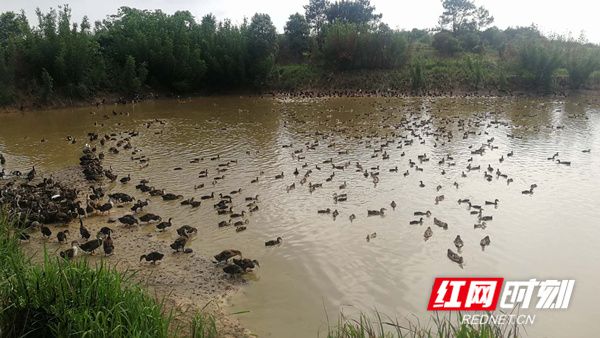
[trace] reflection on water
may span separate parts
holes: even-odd
[[[147,177],[153,186],[188,197],[243,190],[233,203],[234,211],[246,210],[244,197],[258,194],[260,211],[249,216],[248,230],[238,233],[232,227],[218,228],[216,223],[228,217],[215,215],[210,199],[195,209],[153,198],[148,211],[172,218],[175,225],[190,224],[200,228],[192,249],[207,256],[226,248],[237,248],[262,263],[257,273],[247,278],[251,281],[231,301],[231,312],[249,310],[238,318],[259,336],[304,337],[326,332],[326,313],[334,322],[341,306],[347,311],[377,309],[385,314],[429,318],[425,310],[434,276],[500,276],[509,279],[577,279],[569,310],[539,312],[535,325],[526,329],[531,336],[588,336],[596,334],[592,314],[599,299],[595,289],[600,251],[597,247],[600,191],[600,102],[589,98],[558,100],[548,99],[332,99],[313,102],[279,102],[269,99],[227,97],[195,100],[185,104],[167,100],[136,105],[0,115],[0,151],[7,156],[7,170],[26,169],[35,163],[39,169],[48,171],[77,163],[87,132],[105,133],[132,130],[141,132],[131,143],[151,159],[149,167],[141,169],[128,152],[107,155],[104,163],[122,176],[131,173],[133,183]],[[478,217],[470,214],[467,205],[455,202],[465,197],[478,204],[499,199],[498,207],[484,205],[484,215],[494,216],[485,229],[473,229]],[[462,269],[445,257],[457,234],[466,242],[461,254],[466,262]],[[368,170],[379,165],[379,184],[356,170],[356,161]],[[423,225],[409,225],[415,211],[431,210]],[[113,189],[142,197],[133,185],[112,184]],[[493,137],[493,150],[488,147],[482,156],[470,154]],[[263,241],[283,236],[283,245],[266,249]],[[388,208],[384,217],[367,217],[367,209]],[[556,152],[572,166],[565,166],[546,159]],[[317,214],[317,209],[337,209],[340,214],[335,220],[329,215]],[[164,126],[146,128],[145,123],[157,118],[167,121]],[[348,193],[348,201],[334,204],[333,193]],[[217,164],[237,160],[225,172],[217,174]],[[450,224],[446,231],[432,224],[434,216]],[[478,242],[488,234],[492,244],[482,252]],[[483,177],[488,164],[495,168],[490,182]],[[534,183],[539,186],[531,196],[520,193]],[[495,173],[496,168],[514,180],[510,185]],[[425,242],[422,233],[431,225],[434,235]],[[334,170],[328,160],[337,165],[351,162],[344,170]],[[313,170],[305,185],[299,183],[308,168]],[[309,192],[308,183],[322,183],[324,187]],[[72,134],[79,142],[70,145],[64,138]],[[199,171],[209,169],[209,178],[198,178]],[[470,163],[483,169],[469,172],[465,168]],[[365,236],[375,231],[378,236],[367,243]],[[212,176],[226,175],[213,187]],[[421,163],[416,156],[424,154],[431,160]],[[433,199],[440,194],[446,198],[437,205]],[[383,160],[379,148],[389,154],[389,160]],[[414,160],[422,172],[408,166]],[[286,192],[286,187],[295,182],[296,189]],[[194,186],[203,182],[206,187],[195,191]],[[344,191],[338,190],[343,181],[348,185]],[[357,215],[353,223],[348,220],[350,213]],[[395,211],[389,206],[392,200],[397,204]],[[204,158],[197,163],[189,163],[195,158]],[[219,154],[218,162],[208,159]],[[284,179],[275,179],[283,170]],[[297,167],[301,175],[292,175]]]

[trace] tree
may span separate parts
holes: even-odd
[[[257,13],[253,16],[246,32],[248,41],[248,59],[247,68],[251,79],[253,79],[255,85],[261,85],[264,81],[274,65],[275,56],[277,52],[277,33],[269,15]]]
[[[374,13],[375,7],[370,4],[370,0],[341,0],[330,4],[326,11],[326,15],[328,23],[350,23],[360,25],[367,25],[374,27],[383,15]]]
[[[327,18],[326,14],[329,3],[327,0],[310,0],[308,5],[304,5],[305,12],[305,16],[310,27],[315,35],[319,35],[323,26],[326,22]]]
[[[304,53],[308,51],[309,45],[309,40],[310,28],[307,21],[303,15],[297,13],[290,16],[284,29],[285,45],[291,58],[296,61],[302,59]]]
[[[473,30],[477,31],[486,27],[493,23],[494,19],[484,7],[476,7],[472,0],[442,0],[442,3],[444,10],[439,19],[439,23],[442,29],[448,29],[455,33],[465,30]]]

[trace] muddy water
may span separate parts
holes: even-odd
[[[216,223],[229,217],[216,215],[209,199],[196,209],[152,197],[148,211],[172,218],[175,225],[192,224],[200,229],[192,248],[199,254],[212,255],[224,248],[237,248],[261,262],[261,268],[246,277],[249,282],[231,300],[231,312],[245,311],[237,316],[243,324],[262,337],[305,337],[326,334],[326,314],[335,321],[341,308],[347,314],[374,309],[401,319],[419,317],[425,324],[429,315],[425,310],[434,276],[499,276],[509,279],[576,279],[576,284],[569,310],[537,311],[536,323],[526,329],[534,337],[594,336],[598,329],[594,314],[600,300],[597,291],[600,227],[600,100],[588,97],[568,99],[334,99],[306,102],[282,102],[270,99],[228,97],[190,100],[186,102],[160,101],[128,106],[114,106],[6,114],[0,116],[0,151],[7,157],[7,170],[26,170],[32,165],[46,172],[77,163],[87,132],[103,133],[136,130],[141,133],[131,143],[151,160],[147,169],[132,161],[130,151],[107,155],[104,163],[122,176],[131,174],[133,183],[147,177],[153,186],[187,197],[243,191],[234,197],[234,212],[246,211],[244,197],[259,195],[259,211],[248,216],[247,231],[236,233],[233,227],[218,228]],[[494,216],[485,229],[473,229],[478,217],[470,214],[467,206],[456,201],[466,197],[479,204],[499,198],[498,207],[484,205],[484,215]],[[445,257],[457,234],[466,242],[462,252],[465,262],[462,268]],[[379,165],[379,184],[355,171],[357,160],[366,170]],[[514,180],[511,184],[494,174],[490,182],[482,174],[489,164]],[[417,210],[433,212],[423,225],[408,225]],[[112,189],[144,197],[130,184],[113,183]],[[482,156],[470,152],[492,138],[495,150],[487,149]],[[283,245],[266,249],[263,242],[278,236],[283,237]],[[559,165],[546,159],[556,152],[572,166]],[[384,217],[367,217],[367,209],[375,209],[388,208]],[[337,219],[316,212],[327,207],[340,212]],[[345,170],[333,170],[331,164],[322,163],[331,158],[336,165],[352,162]],[[335,204],[331,195],[347,192],[348,201]],[[449,223],[448,231],[433,225],[433,216]],[[488,234],[492,244],[482,252],[478,242]],[[395,141],[383,149],[391,156],[385,161],[377,150],[388,141]],[[217,164],[235,160],[224,173],[217,173]],[[159,118],[167,123],[146,128],[144,123]],[[422,233],[431,225],[434,237],[425,242]],[[531,196],[520,193],[534,183],[539,186]],[[469,163],[482,169],[461,175]],[[304,186],[299,181],[308,168],[313,169]],[[307,182],[324,184],[311,193]],[[421,164],[416,157],[426,153],[430,160]],[[422,172],[409,167],[409,160],[416,161]],[[72,145],[64,139],[69,134],[79,141]],[[208,178],[198,178],[199,171],[209,169]],[[293,158],[292,154],[301,148],[303,159]],[[213,185],[211,178],[222,175],[226,177]],[[375,232],[378,236],[367,243],[366,235]],[[436,205],[434,197],[443,194],[445,199]],[[398,148],[404,141],[414,139],[412,144]],[[286,187],[295,182],[296,189],[286,192]],[[398,205],[395,211],[389,205],[393,199]],[[193,186],[203,183],[205,187],[196,191]],[[353,212],[357,218],[351,223],[348,218]],[[193,158],[204,158],[197,163],[189,163]],[[453,160],[439,161],[450,154]],[[112,111],[129,113],[113,116]],[[283,170],[284,179],[275,179]],[[345,180],[347,189],[338,189]],[[464,131],[474,132],[464,139]],[[292,175],[296,167],[301,175]],[[335,171],[332,181],[325,181]],[[398,172],[388,171],[397,166]]]

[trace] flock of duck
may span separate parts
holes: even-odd
[[[91,185],[82,191],[66,188],[49,177],[36,184],[31,183],[36,176],[35,167],[23,177],[17,170],[6,175],[3,167],[1,176],[15,178],[1,188],[0,204],[9,204],[14,213],[18,214],[25,228],[39,229],[42,238],[52,238],[52,231],[48,224],[65,224],[78,218],[80,240],[71,242],[71,248],[60,252],[60,256],[70,260],[81,252],[93,254],[102,247],[105,255],[111,255],[115,249],[111,227],[101,227],[93,239],[83,220],[90,215],[108,215],[108,222],[128,227],[153,225],[157,231],[164,232],[174,227],[173,219],[145,211],[146,206],[158,199],[166,203],[179,203],[182,208],[197,208],[208,205],[216,214],[228,218],[215,225],[220,228],[233,227],[237,233],[247,230],[251,216],[259,211],[260,199],[256,192],[241,197],[243,189],[217,192],[217,184],[226,179],[226,172],[239,162],[235,159],[230,159],[224,154],[192,158],[189,163],[209,165],[198,173],[198,178],[205,181],[194,185],[194,191],[204,191],[202,195],[189,197],[155,186],[146,178],[133,179],[139,173],[116,173],[112,168],[104,169],[102,163],[107,153],[112,155],[125,154],[142,169],[150,165],[151,159],[135,146],[134,138],[145,131],[161,134],[168,121],[156,119],[143,124],[144,131],[133,130],[100,134],[94,132],[88,133],[80,163],[83,174]],[[382,171],[398,175],[398,180],[425,170],[437,170],[442,177],[448,178],[450,168],[461,167],[460,178],[477,177],[487,181],[504,180],[508,186],[515,180],[502,169],[502,164],[515,155],[512,150],[499,154],[494,165],[490,163],[481,164],[477,158],[499,149],[495,137],[486,137],[484,142],[468,145],[469,156],[462,162],[449,152],[442,155],[422,153],[405,161],[406,153],[411,146],[428,142],[436,150],[457,138],[468,139],[474,136],[488,135],[488,128],[509,127],[496,113],[480,113],[470,117],[444,117],[435,119],[420,112],[408,112],[400,118],[391,114],[374,125],[361,123],[354,127],[335,125],[330,127],[331,115],[327,115],[325,122],[312,120],[313,116],[284,110],[283,114],[287,120],[285,127],[292,128],[287,124],[324,126],[330,130],[322,131],[317,128],[297,132],[307,140],[297,144],[291,143],[282,145],[296,164],[294,171],[268,174],[261,172],[249,182],[250,188],[265,176],[273,181],[285,181],[285,192],[292,194],[295,189],[306,188],[311,195],[326,187],[334,187],[340,191],[333,194],[331,205],[316,210],[317,214],[331,216],[334,220],[342,215],[335,206],[350,200],[351,183],[336,178],[354,171],[357,180],[371,180],[374,186],[380,183]],[[243,258],[241,250],[226,249],[214,256],[215,263],[224,264],[223,271],[231,275],[240,275],[251,271],[260,265],[256,259]],[[500,206],[501,201],[496,198],[480,201],[462,197],[458,201],[474,219],[474,229],[485,230],[494,217],[487,212]],[[452,226],[429,210],[412,210],[409,225],[420,226],[432,219],[432,224],[427,226],[422,235],[425,241],[434,236],[434,228],[448,230]],[[198,227],[182,225],[175,230],[177,236],[169,247],[175,252],[192,253],[188,246],[198,232]],[[447,258],[461,266],[465,262],[460,252],[466,244],[458,234],[447,250]],[[399,206],[393,199],[388,205],[365,210],[365,217],[385,217],[389,206],[394,212]],[[461,185],[457,176],[451,187],[436,186],[437,196],[431,201],[436,205],[445,201],[444,189],[459,190]],[[153,251],[141,253],[140,260],[154,264],[163,259],[164,253]],[[371,158],[349,160],[352,153],[348,145],[366,148]],[[134,184],[139,194],[135,196],[118,191],[120,186]],[[57,231],[56,238],[59,243],[68,243],[69,231]],[[337,155],[326,159],[311,154],[335,149]],[[245,210],[234,210],[233,200],[239,196],[245,203]],[[483,235],[478,243],[482,250],[491,244],[490,235]],[[560,159],[557,153],[547,159],[562,165],[571,165],[570,161]],[[277,246],[283,242],[283,237],[265,241],[265,246]],[[314,171],[331,173],[322,181],[314,180]],[[526,195],[533,195],[538,185],[534,183],[521,192]],[[351,120],[370,121],[369,113],[357,115]],[[351,213],[346,216],[350,223],[363,215]],[[114,209],[130,208],[126,214],[114,215]],[[377,232],[365,235],[368,242],[376,238]],[[417,187],[424,188],[430,184],[421,180]],[[31,236],[26,231],[20,236],[27,241]],[[72,144],[78,141],[70,136],[65,139]],[[521,137],[508,132],[507,138]],[[0,162],[4,167],[5,159],[0,153]],[[96,127],[104,127],[103,122],[95,122]],[[124,115],[113,111],[113,115]],[[174,171],[183,170],[175,166]],[[104,119],[112,118],[107,114]]]

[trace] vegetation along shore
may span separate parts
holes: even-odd
[[[277,32],[268,14],[258,13],[237,26],[228,20],[218,21],[211,13],[199,18],[184,10],[169,14],[163,12],[122,7],[106,19],[92,23],[86,17],[80,22],[71,21],[71,8],[67,5],[54,9],[37,11],[38,23],[29,23],[24,13],[5,12],[0,15],[0,105],[21,108],[34,106],[67,105],[79,102],[124,102],[135,98],[213,93],[326,91],[379,92],[393,91],[399,95],[448,94],[459,92],[506,95],[514,92],[566,94],[571,90],[600,88],[600,46],[586,42],[585,37],[545,36],[534,26],[500,29],[494,26],[493,15],[470,1],[444,0],[438,27],[430,29],[396,30],[383,23],[383,17],[368,0],[331,2],[324,0],[310,0],[303,13],[291,14],[282,35]]]

